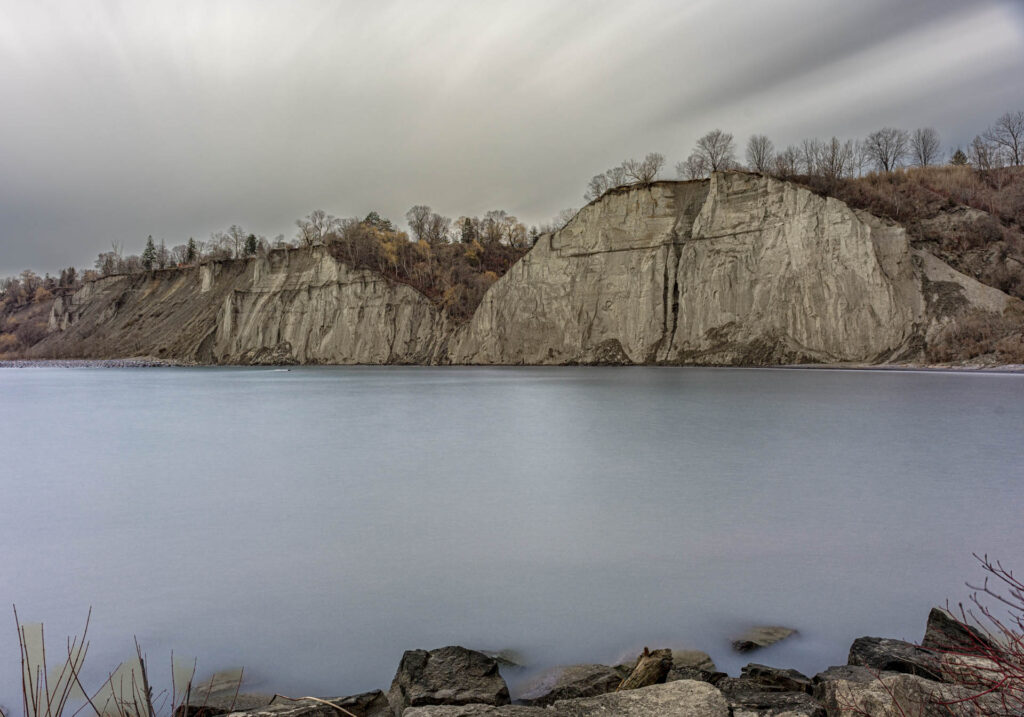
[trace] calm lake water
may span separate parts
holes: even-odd
[[[1024,571],[1024,375],[918,372],[637,368],[530,368],[72,369],[0,369],[0,604],[16,603],[24,621],[44,621],[55,654],[94,608],[87,676],[95,683],[130,653],[137,634],[157,674],[169,675],[170,653],[197,658],[200,673],[245,665],[249,690],[335,695],[387,687],[404,649],[460,644],[480,649],[516,648],[534,665],[613,661],[644,645],[704,648],[729,673],[752,659],[813,672],[844,662],[851,640],[866,633],[920,641],[929,606],[967,599],[966,581],[982,577],[971,552],[987,552]],[[752,656],[732,655],[728,638],[756,623],[798,627],[801,636]],[[18,707],[18,655],[12,616],[0,619],[0,704]]]

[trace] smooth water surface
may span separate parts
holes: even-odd
[[[517,648],[536,668],[564,662],[611,662],[644,645],[705,648],[730,673],[752,659],[810,672],[844,662],[851,641],[864,633],[920,640],[929,606],[968,598],[964,581],[981,578],[971,551],[989,553],[1024,571],[1024,375],[925,372],[636,368],[338,368],[292,369],[0,369],[0,604],[17,603],[23,621],[43,621],[57,651],[94,608],[87,676],[97,681],[129,654],[136,634],[156,671],[169,674],[170,653],[197,657],[201,673],[245,665],[250,690],[333,695],[387,687],[404,649],[460,644],[481,649]],[[792,625],[801,636],[751,657],[731,654],[728,638],[755,623]],[[18,655],[12,617],[0,621],[0,705],[17,706]]]

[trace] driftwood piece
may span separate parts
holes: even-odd
[[[631,673],[620,684],[616,691],[636,689],[664,682],[673,665],[672,652],[668,649],[660,649],[652,651],[645,647]]]

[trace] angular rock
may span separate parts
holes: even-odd
[[[722,679],[726,678],[728,674],[717,671],[711,671],[703,670],[691,667],[674,667],[669,672],[666,678],[666,682],[681,680],[694,680],[706,682],[715,685]]]
[[[750,629],[731,642],[733,649],[739,652],[747,652],[772,645],[798,633],[795,629],[778,626],[758,626]]]
[[[755,663],[751,663],[741,668],[741,676],[759,684],[763,690],[786,692],[809,692],[811,687],[811,679],[797,670],[772,667]]]
[[[868,667],[875,670],[897,672],[911,674],[938,681],[943,681],[941,662],[938,655],[932,651],[900,640],[874,637],[862,637],[855,640],[850,649],[848,660],[848,665]]]
[[[673,665],[671,649],[660,649],[652,651],[645,647],[634,668],[618,687],[620,691],[630,690],[665,682],[667,676]]]
[[[824,683],[837,681],[856,682],[870,682],[877,679],[878,672],[861,666],[843,665],[841,666],[832,666],[814,676],[811,680],[812,684],[810,694],[821,702],[824,698]]]
[[[411,650],[404,653],[388,694],[388,699],[394,712],[399,716],[409,706],[482,704],[491,705],[504,705],[510,702],[507,685],[499,673],[498,662],[482,653],[457,646],[449,646],[431,651]]]
[[[615,669],[606,665],[592,664],[582,664],[562,667],[546,672],[527,686],[517,700],[521,704],[531,706],[543,706],[551,704],[558,700],[595,696],[614,691],[621,683],[623,679]]]
[[[984,635],[976,629],[959,621],[948,612],[938,608],[932,608],[928,617],[925,634],[921,646],[932,650],[955,653],[965,655],[986,655],[998,650],[996,646]]]
[[[173,717],[219,717],[217,716],[228,714],[228,709],[202,705],[191,705],[178,705],[173,712]]]
[[[829,717],[891,717],[895,715],[905,715],[915,717],[950,717],[950,707],[939,703],[963,701],[976,695],[962,686],[940,683],[908,673],[880,672],[873,679],[865,681],[858,679],[853,680],[833,679],[823,681],[816,686]],[[982,709],[979,713],[994,715],[1005,713],[996,694],[979,698]],[[973,705],[968,702],[959,702],[953,714],[974,714]]]
[[[747,690],[725,694],[733,717],[826,717],[825,706],[804,692],[788,692]]]
[[[705,652],[698,650],[672,650],[673,668],[693,668],[710,672],[716,672],[717,668],[711,657]]]
[[[664,717],[668,716],[689,717],[729,717],[729,704],[719,690],[708,684],[695,681],[677,681],[670,683],[632,690],[616,692],[594,697],[560,701],[548,707],[505,706],[497,707],[474,705],[459,707],[424,707],[407,709],[401,717]]]
[[[297,700],[284,700],[278,696],[271,705],[249,710],[236,711],[230,714],[247,717],[342,717],[343,713],[333,706],[339,707],[358,717],[393,717],[393,713],[383,692],[378,690],[351,696],[318,700],[309,699]]]

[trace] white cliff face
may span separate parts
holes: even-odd
[[[425,296],[407,286],[391,282],[373,271],[352,269],[334,260],[323,246],[308,249],[272,252],[267,256],[244,261],[209,262],[196,268],[162,271],[144,275],[110,277],[86,284],[81,290],[55,304],[49,323],[54,333],[33,350],[39,356],[76,357],[147,356],[205,363],[249,364],[254,363],[430,363],[441,349],[448,332],[443,316]]]
[[[535,247],[490,288],[471,321],[452,339],[451,360],[455,363],[556,364],[583,362],[641,363],[656,360],[672,317],[672,301],[666,290],[676,271],[676,248],[682,239],[677,232],[688,232],[707,192],[707,182],[659,183],[645,189],[614,191],[584,208],[563,230],[542,236]]]
[[[50,324],[52,335],[31,350],[35,356],[116,357],[145,355],[206,363],[399,363],[516,364],[637,363],[747,365],[816,362],[877,363],[920,360],[927,345],[958,317],[975,314],[998,315],[1021,303],[956,271],[929,253],[911,248],[903,228],[793,184],[744,173],[725,173],[697,182],[664,182],[612,191],[584,208],[563,230],[541,237],[536,246],[490,288],[471,320],[456,329],[425,295],[369,270],[353,269],[336,261],[324,247],[275,252],[249,261],[211,262],[195,268],[101,279],[55,302]]]
[[[491,288],[471,322],[452,341],[451,360],[456,363],[547,363],[642,362],[750,365],[809,362],[874,362],[917,358],[926,336],[949,318],[936,313],[924,287],[940,273],[957,298],[957,310],[1003,311],[1009,298],[912,249],[902,228],[790,183],[743,173],[724,173],[700,183],[664,183],[612,193],[584,208],[566,228],[542,239],[527,256]]]
[[[212,358],[220,363],[251,363],[282,362],[351,364],[362,363],[430,363],[448,329],[439,311],[425,296],[405,285],[394,283],[371,270],[354,270],[334,260],[321,246],[300,252],[277,253],[253,262],[250,279],[224,297],[217,319]]]

